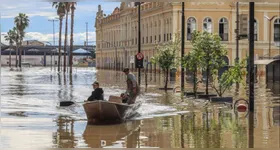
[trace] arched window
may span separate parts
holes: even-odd
[[[274,23],[274,41],[278,41],[279,43],[280,39],[280,18],[279,18],[275,20]]]
[[[258,37],[258,25],[256,19],[254,19],[254,41],[257,41]],[[249,37],[249,20],[248,23],[248,31],[247,29],[248,33],[248,39]]]
[[[254,18],[254,40],[257,41],[258,39],[258,24],[256,20]]]
[[[196,19],[194,17],[190,17],[189,19],[188,17],[187,24],[187,40],[191,40],[192,38],[192,34],[195,29],[196,31]]]
[[[204,19],[203,24],[203,30],[208,32],[211,33],[212,33],[212,22],[211,18],[208,17]]]
[[[226,18],[221,18],[219,22],[219,36],[221,37],[222,41],[228,41],[228,22]]]

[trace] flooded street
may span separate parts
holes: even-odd
[[[24,68],[22,72],[16,71],[11,72],[8,68],[1,68],[1,129],[0,148],[116,148],[120,147],[135,148],[224,148],[248,148],[248,119],[242,114],[236,115],[231,108],[223,104],[219,105],[209,104],[204,100],[195,100],[192,98],[187,98],[181,99],[179,94],[175,94],[171,91],[166,92],[157,89],[163,86],[163,78],[157,73],[148,74],[148,88],[145,90],[144,81],[144,75],[142,75],[141,88],[142,94],[138,97],[137,101],[141,101],[142,105],[138,110],[139,115],[122,124],[108,125],[93,125],[87,124],[86,115],[81,103],[78,103],[69,107],[58,107],[59,101],[70,101],[81,102],[85,100],[90,96],[92,89],[91,85],[94,81],[98,80],[105,93],[105,100],[111,95],[119,96],[121,92],[124,92],[126,87],[125,77],[122,72],[118,72],[106,70],[97,70],[94,68],[75,68],[71,77],[67,74],[58,75],[56,71],[51,71],[51,68],[35,67],[30,68]],[[280,97],[279,86],[271,85],[266,86],[261,78],[255,88],[255,115],[254,148],[279,148],[280,107]],[[233,96],[235,100],[239,98],[247,98],[245,89],[236,93],[234,88],[224,96]],[[180,81],[178,78],[176,81],[172,81],[169,86],[180,85]],[[191,90],[193,85],[188,85]]]

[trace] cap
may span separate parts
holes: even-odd
[[[95,82],[94,81],[92,85],[96,84],[99,85],[99,83],[100,82],[96,81]]]

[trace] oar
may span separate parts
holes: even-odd
[[[80,102],[66,101],[61,101],[59,104],[59,106],[68,106],[72,105],[76,103],[86,103],[84,102]]]

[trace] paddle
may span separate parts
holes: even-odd
[[[80,102],[66,101],[61,101],[59,104],[59,106],[70,106],[76,103],[86,103],[84,102]]]

